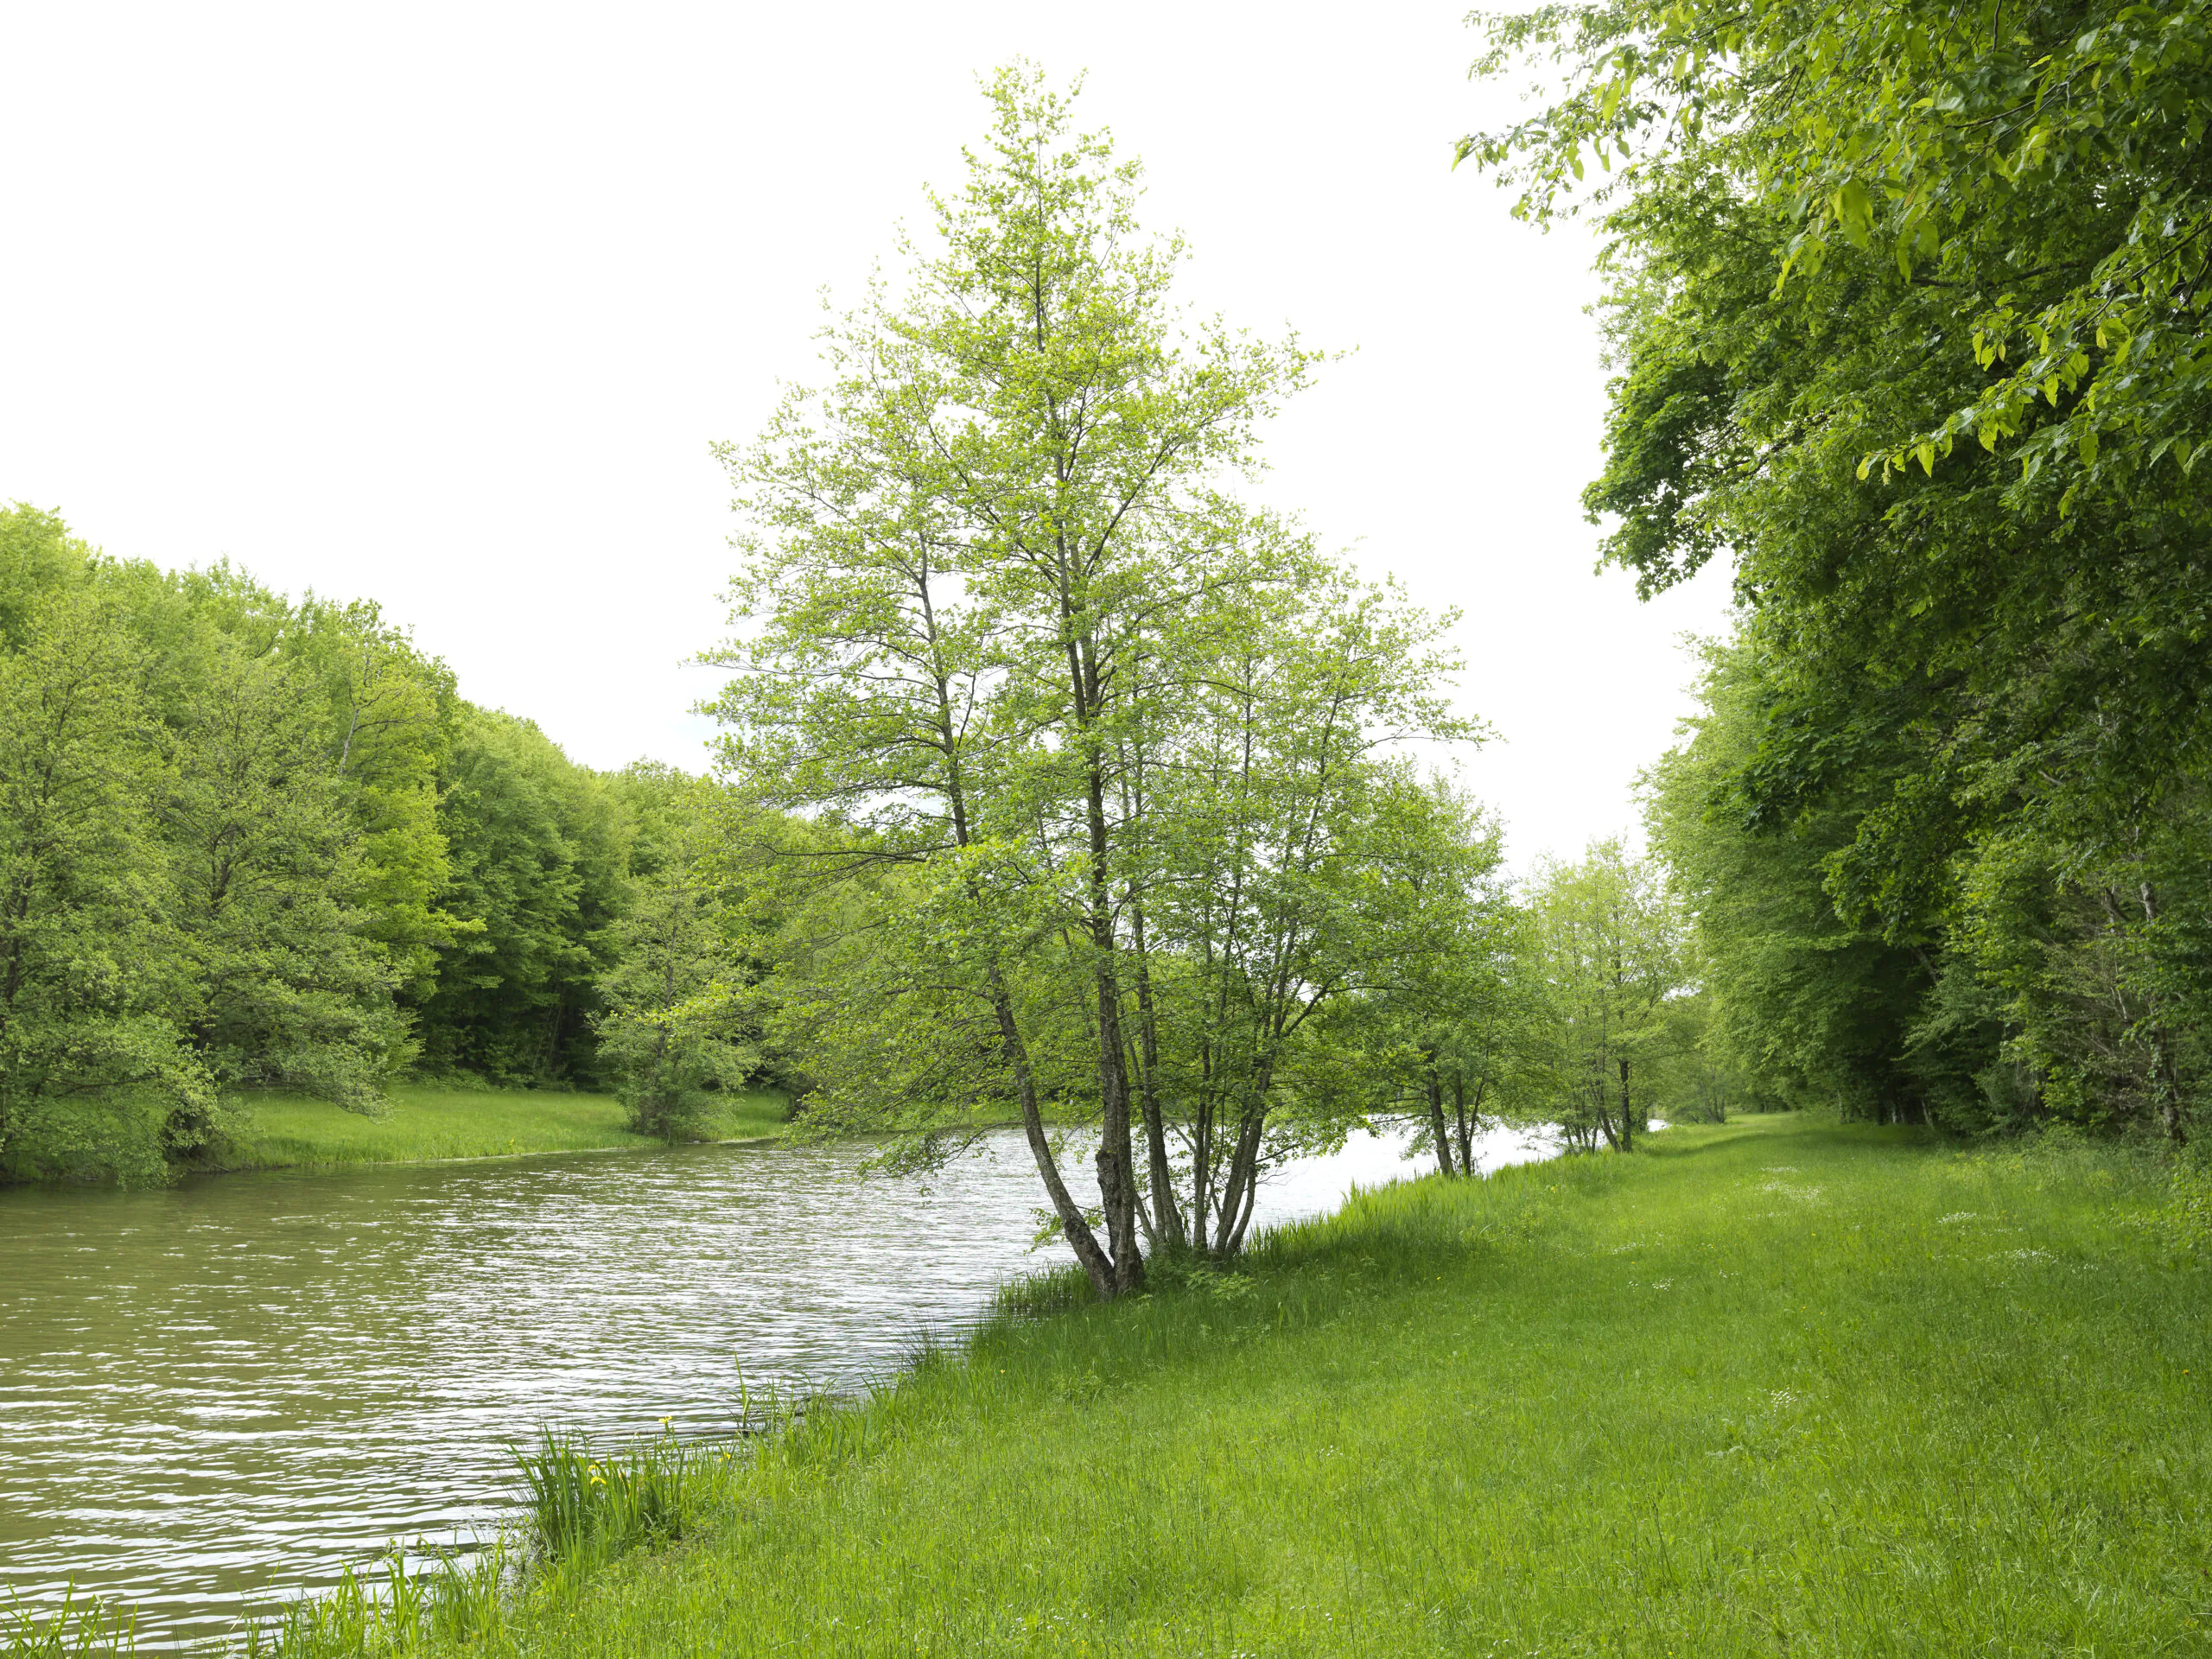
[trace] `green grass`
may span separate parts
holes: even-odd
[[[480,1158],[549,1152],[648,1146],[656,1142],[629,1129],[624,1107],[610,1095],[434,1085],[401,1085],[390,1090],[388,1110],[373,1119],[316,1099],[274,1092],[251,1096],[248,1122],[203,1166],[235,1169]],[[778,1135],[784,1128],[789,1107],[782,1096],[764,1092],[734,1096],[709,1132],[715,1138],[750,1138]]]
[[[962,1357],[939,1357],[866,1412],[810,1420],[721,1479],[722,1518],[680,1547],[581,1579],[551,1573],[512,1616],[506,1639],[525,1652],[569,1656],[726,1653],[1754,1655],[2153,1654],[2211,1651],[2212,1443],[2204,1271],[2165,1264],[2147,1220],[2164,1192],[2124,1165],[2088,1158],[1960,1154],[1907,1135],[1771,1120],[1657,1136],[1649,1154],[1512,1170],[1487,1183],[1389,1189],[1271,1241],[1243,1274],[1145,1302],[1005,1324]]]
[[[924,1355],[900,1383],[849,1411],[812,1410],[752,1444],[699,1448],[667,1509],[682,1524],[626,1554],[544,1547],[518,1594],[475,1604],[468,1652],[552,1656],[857,1655],[1461,1656],[2134,1656],[2212,1654],[2212,1447],[2206,1266],[2180,1244],[2164,1174],[2149,1163],[2063,1148],[1965,1154],[1910,1135],[1771,1119],[1655,1135],[1647,1151],[1513,1169],[1481,1183],[1416,1182],[1357,1198],[1338,1216],[1272,1236],[1236,1274],[1194,1276],[1128,1305],[1096,1306],[1063,1279],[1018,1299],[1060,1311],[1001,1319],[964,1351]],[[374,1622],[346,1643],[288,1641],[292,1655],[453,1649],[427,1623]]]

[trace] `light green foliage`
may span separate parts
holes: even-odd
[[[1669,1002],[1684,989],[1681,919],[1656,867],[1629,856],[1618,839],[1594,841],[1579,864],[1544,863],[1537,873],[1531,900],[1539,957],[1556,1031],[1555,1098],[1558,1120],[1572,1143],[1632,1150],[1662,1089],[1677,1025],[1669,1018]]]
[[[1406,924],[1392,939],[1363,936],[1360,948],[1375,951],[1376,960],[1363,963],[1366,995],[1335,1012],[1345,1037],[1364,1045],[1369,1069],[1378,1073],[1385,1103],[1416,1125],[1416,1145],[1433,1154],[1441,1173],[1474,1173],[1474,1141],[1490,1119],[1526,1120],[1552,1112],[1553,1032],[1527,912],[1513,901],[1502,874],[1502,834],[1496,822],[1453,785],[1441,779],[1403,797],[1397,855],[1381,870]]]
[[[593,1575],[541,1574],[482,1640],[489,1650],[566,1659],[725,1652],[1035,1655],[1226,1653],[1726,1656],[2188,1651],[2212,1480],[2198,1402],[2212,1347],[2200,1317],[2205,1268],[2172,1268],[2150,1228],[2164,1191],[2156,1170],[2082,1147],[1962,1154],[1920,1135],[1771,1116],[1653,1135],[1633,1158],[1570,1158],[1472,1181],[1430,1179],[1359,1196],[1339,1214],[1259,1241],[1235,1274],[1194,1274],[1184,1287],[1101,1306],[1069,1274],[1057,1313],[1012,1317],[846,1412],[811,1411],[746,1458],[695,1465],[684,1543]]]
[[[1735,998],[1739,1052],[1767,1051],[1762,1086],[1988,1131],[2056,1119],[2184,1137],[2204,1082],[2211,906],[2205,756],[2212,700],[2212,569],[2198,554],[2212,521],[2191,470],[2212,416],[2204,364],[2206,6],[2124,7],[2102,0],[1954,8],[1908,0],[1868,9],[1797,0],[1743,8],[1626,0],[1491,20],[1492,67],[1547,51],[1560,72],[1537,114],[1462,149],[1510,179],[1534,218],[1586,207],[1603,226],[1616,368],[1605,467],[1585,503],[1610,521],[1606,552],[1653,592],[1723,553],[1735,560],[1745,638],[1714,709],[1728,740],[1700,738],[1703,800],[1671,794],[1672,840],[1768,873],[1768,942],[1828,938],[1834,983],[1808,950],[1783,950],[1797,994]],[[1904,1006],[1865,976],[1888,946]],[[1723,853],[1727,835],[1793,843],[1769,852]]]
[[[299,607],[298,649],[315,663],[330,711],[338,772],[349,785],[352,809],[361,832],[355,893],[369,916],[366,932],[388,955],[408,1000],[418,1006],[430,993],[442,951],[480,927],[442,908],[452,879],[446,842],[437,819],[441,779],[461,714],[451,673],[441,661],[423,658],[403,632],[385,622],[374,603],[361,601],[343,607],[312,600]]]
[[[1882,434],[1884,470],[1935,467],[1966,435],[2018,461],[2025,484],[2054,484],[2067,495],[2135,492],[2163,460],[2182,478],[2207,440],[2202,283],[2212,208],[2202,163],[2212,93],[2212,10],[2200,0],[2145,6],[2094,0],[1942,6],[1911,0],[1847,8],[1817,0],[1770,0],[1753,5],[1623,3],[1553,6],[1492,23],[1492,72],[1532,44],[1550,44],[1567,67],[1567,95],[1510,130],[1464,140],[1459,154],[1511,169],[1525,215],[1548,218],[1589,186],[1585,153],[1611,176],[1595,200],[1631,199],[1630,220],[1658,194],[1728,168],[1732,192],[1760,220],[1769,283],[1825,298],[1878,276],[1897,296],[1916,285],[1941,291],[1941,308],[1966,325],[1936,344],[1978,369],[1976,394],[1938,420]]]
[[[1445,666],[1434,650],[1438,625],[1390,591],[1363,592],[1342,572],[1316,567],[1290,583],[1192,607],[1193,632],[1168,634],[1156,665],[1173,674],[1128,750],[1125,793],[1135,867],[1128,880],[1129,1068],[1156,1156],[1148,1172],[1150,1243],[1172,1255],[1193,1249],[1226,1258],[1241,1249],[1261,1172],[1285,1156],[1336,1146],[1363,1117],[1394,1058],[1370,1045],[1370,1021],[1349,1013],[1443,967],[1460,947],[1476,887],[1497,864],[1496,841],[1471,805],[1387,754],[1398,736],[1473,737],[1475,728],[1446,715],[1432,691]]]
[[[29,639],[37,607],[58,592],[83,585],[92,555],[90,549],[69,535],[65,524],[57,515],[18,504],[0,511],[0,649],[18,650]]]
[[[1762,722],[1763,664],[1752,644],[1709,648],[1700,690],[1704,707],[1682,741],[1644,776],[1644,798],[1653,849],[1664,861],[1693,921],[1697,961],[1707,1002],[1708,1039],[1719,1059],[1749,1075],[1760,1101],[1827,1108],[1878,1122],[1903,1119],[1932,1095],[1948,1101],[1975,1092],[1972,1074],[1994,1059],[1994,1033],[1959,1029],[1908,1050],[1915,1014],[1931,987],[1926,953],[1840,920],[1823,887],[1827,858],[1848,840],[1853,798],[1847,793],[1764,833],[1747,833],[1730,783],[1755,753]]]
[[[15,1170],[107,1168],[129,1179],[156,1179],[162,1169],[162,1125],[180,1125],[173,1141],[188,1147],[202,1137],[214,1105],[212,1081],[169,1016],[191,976],[174,931],[163,925],[171,874],[152,811],[162,761],[139,688],[145,658],[101,595],[79,586],[54,589],[21,612],[23,644],[0,656],[0,1159]]]
[[[55,516],[17,506],[0,518],[0,1172],[159,1179],[179,1164],[260,1162],[242,1105],[276,1087],[373,1114],[420,1048],[436,1068],[531,1081],[592,1077],[599,976],[617,965],[633,842],[647,850],[636,877],[662,874],[616,785],[573,765],[532,726],[460,703],[449,675],[369,604],[286,600],[227,565],[181,573],[103,558],[71,539]],[[410,1138],[327,1124],[296,1138],[296,1155],[390,1156]],[[609,1143],[550,1122],[502,1137],[529,1146]],[[721,1055],[716,1086],[734,1090],[747,1080],[743,1053]],[[701,1132],[722,1133],[738,1096],[699,1116]]]
[[[384,1080],[411,1058],[404,1022],[391,997],[396,976],[367,932],[368,913],[348,899],[360,888],[359,836],[343,777],[331,766],[311,674],[276,652],[256,655],[232,636],[208,639],[171,725],[172,753],[158,807],[173,861],[172,918],[194,988],[185,1021],[200,1059],[224,1088],[272,1084],[300,1088],[360,1109],[374,1109]]]
[[[733,808],[721,785],[642,762],[622,775],[618,786],[632,822],[627,909],[616,927],[616,962],[599,982],[605,1008],[596,1020],[599,1065],[626,1105],[633,1128],[671,1141],[698,1134],[712,1118],[721,1094],[741,1088],[760,1069],[760,1009],[750,990],[751,966],[741,952],[753,941],[746,914],[731,898],[723,839],[731,833]]]
[[[827,331],[828,386],[793,396],[756,446],[724,448],[749,523],[733,595],[744,626],[715,659],[737,671],[719,703],[728,771],[763,815],[778,867],[817,891],[785,904],[798,929],[786,1025],[808,1034],[813,1125],[914,1130],[922,1156],[943,1155],[991,1102],[1021,1115],[1058,1225],[1103,1290],[1138,1283],[1144,1246],[1235,1251],[1274,1121],[1295,1135],[1341,1135],[1358,1102],[1325,1089],[1313,1010],[1354,990],[1385,940],[1391,820],[1412,781],[1381,757],[1389,740],[1465,734],[1436,696],[1438,625],[1389,591],[1363,591],[1286,524],[1240,505],[1221,486],[1250,459],[1255,422],[1306,376],[1308,355],[1179,318],[1167,296],[1180,245],[1142,238],[1135,223],[1137,175],[1032,73],[1009,69],[988,86],[995,126],[959,194],[935,200],[936,246],[913,256],[906,294],[881,291]],[[1094,1224],[1066,1191],[1046,1116],[1096,1123],[1103,1211]]]

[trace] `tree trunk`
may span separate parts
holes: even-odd
[[[1465,1073],[1455,1070],[1453,1083],[1454,1108],[1461,1173],[1471,1177],[1475,1172],[1471,1140],[1479,1120],[1480,1109],[1486,1082],[1478,1083],[1473,1110],[1470,1111],[1466,1099]]]
[[[1592,1086],[1597,1126],[1609,1148],[1618,1150],[1620,1144],[1618,1129],[1611,1114],[1607,1087],[1608,1081],[1606,1061],[1601,1050],[1592,1064]]]
[[[2152,1069],[2161,1129],[2171,1145],[2178,1147],[2185,1143],[2186,1133],[2182,1116],[2182,1094],[2177,1059],[2171,1033],[2161,1020],[2156,1019],[2157,998],[2149,999],[2155,1018],[2151,1028]],[[2159,916],[2155,891],[2148,881],[2138,884],[2138,894],[2145,925],[2156,925]]]
[[[1011,1001],[996,965],[988,969],[988,981],[1004,1052],[1014,1075],[1027,1141],[1064,1234],[1098,1295],[1106,1300],[1116,1294],[1113,1263],[1101,1249],[1080,1209],[1069,1192],[1061,1176],[1042,1121],[1026,1046],[1020,1037]]]
[[[1243,1172],[1241,1193],[1234,1206],[1234,1227],[1228,1227],[1226,1245],[1221,1254],[1224,1260],[1231,1260],[1242,1252],[1255,1203],[1258,1175],[1257,1166],[1266,1114],[1264,1107],[1255,1109],[1247,1120],[1245,1133],[1240,1136]],[[1225,1226],[1230,1218],[1226,1210],[1223,1219]]]
[[[1425,1049],[1423,1052],[1425,1091],[1432,1135],[1440,1173],[1449,1178],[1455,1173],[1452,1145],[1443,1113],[1441,1080],[1436,1067],[1434,1049]]]
[[[1244,1227],[1249,1219],[1256,1179],[1256,1165],[1265,1113],[1253,1111],[1248,1107],[1242,1117],[1227,1179],[1219,1197],[1213,1254],[1222,1261],[1233,1257],[1240,1245]]]
[[[1636,1120],[1631,1103],[1630,1080],[1630,1061],[1623,1057],[1618,1062],[1620,1096],[1621,1133],[1618,1148],[1624,1153],[1632,1151]]]
[[[1189,1233],[1175,1197],[1173,1169],[1166,1147],[1164,1122],[1157,1087],[1158,1049],[1157,1020],[1148,965],[1148,948],[1143,906],[1132,887],[1130,900],[1134,930],[1141,1065],[1140,1102],[1146,1133],[1156,1236],[1155,1246],[1179,1254],[1190,1249]]]
[[[1109,847],[1106,817],[1105,784],[1101,759],[1095,750],[1089,758],[1087,801],[1091,858],[1089,930],[1094,958],[1101,1139],[1096,1161],[1111,1271],[1109,1297],[1135,1289],[1142,1283],[1142,1258],[1137,1245],[1130,1103],[1123,1058],[1120,988],[1115,966],[1116,949],[1108,870]]]

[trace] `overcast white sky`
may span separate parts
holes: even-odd
[[[1677,637],[1722,625],[1725,576],[1641,607],[1621,574],[1592,575],[1595,536],[1576,503],[1595,466],[1603,392],[1585,238],[1518,226],[1486,179],[1448,168],[1452,139],[1514,107],[1507,92],[1464,79],[1478,46],[1454,0],[1322,7],[1232,3],[648,4],[113,5],[77,0],[1,8],[0,496],[56,509],[108,552],[180,566],[229,556],[279,588],[374,597],[455,668],[465,696],[533,717],[577,760],[609,767],[644,753],[698,767],[708,725],[686,711],[712,677],[681,661],[719,637],[728,492],[707,445],[753,433],[785,380],[810,378],[820,288],[849,298],[984,124],[976,73],[1019,54],[1089,79],[1083,111],[1148,166],[1148,221],[1192,238],[1187,297],[1234,321],[1356,351],[1276,423],[1265,494],[1433,605],[1462,609],[1463,702],[1503,734],[1467,770],[1507,818],[1515,863],[1631,825],[1631,778],[1668,744],[1690,671]]]

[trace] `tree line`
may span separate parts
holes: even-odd
[[[0,1152],[123,1145],[122,1122],[157,1126],[133,1157],[179,1157],[219,1133],[226,1101],[276,1084],[372,1108],[378,1082],[409,1068],[620,1088],[643,1126],[681,1135],[716,1091],[766,1074],[789,1083],[811,1132],[881,1134],[926,1166],[1009,1118],[1021,1124],[1056,1232],[1106,1296],[1134,1289],[1149,1257],[1236,1254],[1268,1167],[1383,1116],[1408,1123],[1442,1172],[1471,1171],[1486,1122],[1546,1121],[1576,1145],[1632,1150],[1649,1120],[1788,1104],[1997,1133],[2055,1120],[2183,1139],[2201,1107],[2207,988],[2202,586],[2187,342],[2194,337],[2193,11],[2158,40],[2094,9],[1884,13],[1864,28],[1808,2],[1744,14],[1622,3],[1495,22],[1491,69],[1545,48],[1567,73],[1529,121],[1462,147],[1515,185],[1529,217],[1588,210],[1605,226],[1614,379],[1604,470],[1586,497],[1611,560],[1653,593],[1722,556],[1737,570],[1738,626],[1706,647],[1701,712],[1643,783],[1652,861],[1611,842],[1510,880],[1496,821],[1456,783],[1450,756],[1485,734],[1451,705],[1451,626],[1244,498],[1262,422],[1307,381],[1314,353],[1184,314],[1171,296],[1184,245],[1139,227],[1140,172],[1030,69],[990,81],[991,131],[901,267],[825,330],[823,384],[794,390],[754,442],[721,446],[741,514],[715,775],[577,768],[527,721],[474,708],[371,607],[281,600],[227,569],[176,575],[93,556],[36,512],[6,521],[6,980],[0,983]]]
[[[1603,233],[1614,379],[1603,471],[1585,499],[1607,530],[1605,556],[1656,592],[1718,558],[1733,567],[1738,626],[1707,651],[1700,716],[1649,779],[1653,836],[1692,914],[1718,1050],[1773,1099],[1986,1134],[2056,1122],[2181,1143],[2204,1116],[2212,945],[2212,653],[2207,494],[2194,473],[2212,429],[2205,333],[2212,200],[2204,139],[2212,97],[2212,9],[2074,0],[1948,4],[1611,0],[1491,20],[1490,73],[1539,58],[1548,79],[1529,118],[1462,143],[1461,156],[1497,171],[1530,219],[1581,213]]]
[[[677,878],[719,796],[712,785],[649,764],[610,775],[574,765],[531,722],[461,700],[451,674],[370,603],[285,599],[228,566],[179,573],[97,555],[52,514],[21,505],[0,512],[0,1166],[19,1174],[79,1171],[150,1179],[216,1143],[257,1088],[289,1088],[372,1112],[395,1076],[460,1074],[498,1083],[623,1087],[650,1127],[667,1114],[666,1096],[755,1069],[750,1050],[656,1078],[651,1011],[677,1006],[696,988],[661,957],[701,950]]]
[[[1066,656],[1052,583],[983,598],[928,549],[855,542],[799,575],[763,554],[779,612],[721,658],[747,668],[723,695],[725,776],[696,777],[647,762],[610,774],[576,765],[529,721],[477,707],[372,603],[285,599],[228,566],[177,573],[94,553],[54,515],[20,505],[0,513],[0,1152],[9,1172],[156,1178],[219,1150],[264,1089],[293,1090],[372,1114],[399,1077],[618,1090],[645,1131],[696,1134],[719,1091],[766,1081],[800,1095],[813,1133],[890,1132],[921,1162],[949,1156],[986,1125],[1021,1120],[1079,1225],[1093,1225],[1058,1173],[1066,1134],[1102,1122],[1100,1028],[1109,1029],[1133,1152],[1123,1251],[1235,1253],[1267,1168],[1379,1118],[1408,1122],[1444,1172],[1471,1172],[1487,1122],[1557,1121],[1576,1144],[1630,1146],[1649,1116],[1726,1105],[1684,1090],[1704,1069],[1678,914],[1650,868],[1609,842],[1516,889],[1495,821],[1443,774],[1389,748],[1408,732],[1468,737],[1439,700],[1435,620],[1350,575],[1280,523],[1246,520],[1258,556],[1236,554],[1220,500],[1221,561],[1173,575],[1161,544],[1097,588],[1096,754],[1083,756],[1079,677],[1057,711],[1039,680]],[[731,463],[772,490],[804,478],[774,435]],[[1029,661],[1007,656],[1027,620]]]

